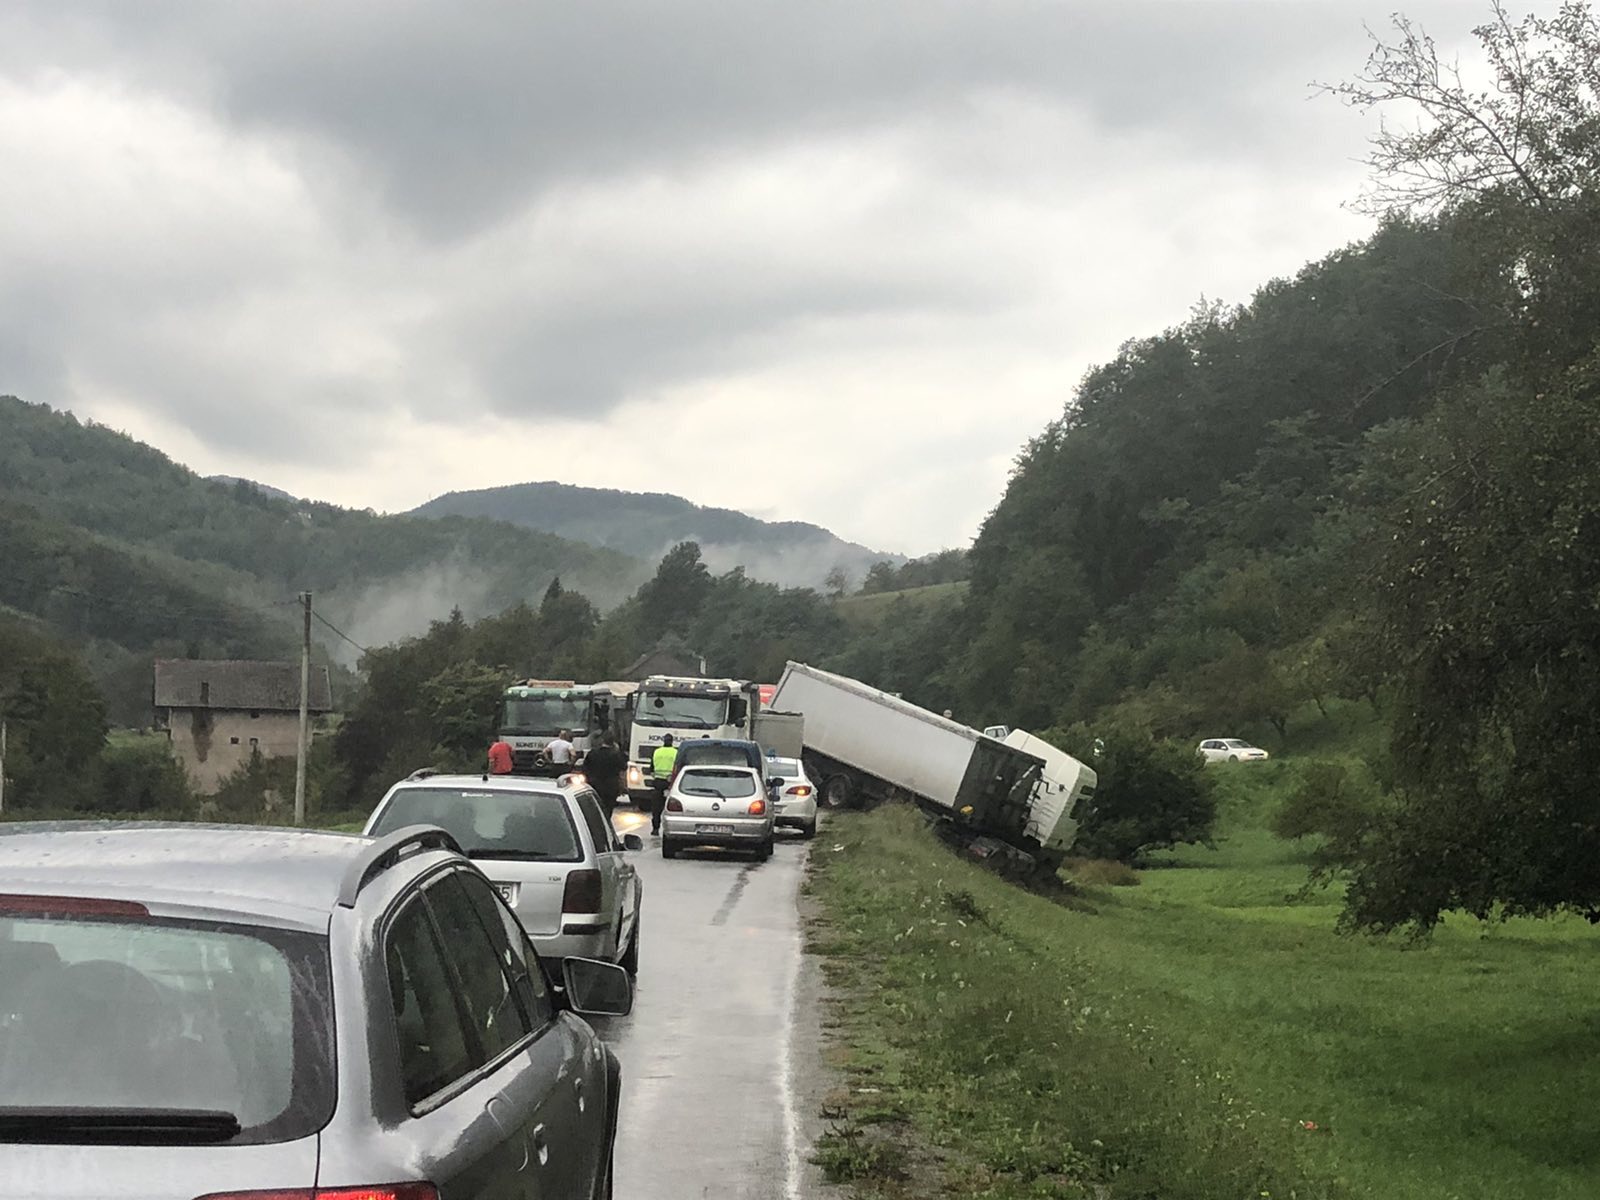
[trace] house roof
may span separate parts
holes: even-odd
[[[154,703],[157,708],[202,708],[234,710],[299,711],[300,668],[298,663],[221,660],[156,660],[154,666]],[[332,710],[330,681],[326,667],[313,666],[310,674],[309,711],[323,714]]]

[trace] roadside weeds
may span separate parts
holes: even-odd
[[[807,927],[810,952],[821,957],[828,985],[826,1054],[842,1077],[823,1105],[828,1126],[813,1156],[829,1178],[871,1198],[966,1196],[1027,1200],[1324,1200],[1342,1193],[1302,1174],[1289,1141],[1292,1131],[1248,1108],[1222,1078],[1186,1060],[1099,990],[1082,959],[1046,960],[1033,936],[1042,922],[1096,919],[1029,894],[946,851],[909,808],[889,808],[834,819],[812,854]]]

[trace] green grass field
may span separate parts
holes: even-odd
[[[931,1145],[949,1193],[1002,1197],[1081,1196],[1096,1182],[1112,1197],[1399,1197],[1432,1200],[1593,1197],[1600,1194],[1600,1142],[1585,1100],[1600,1084],[1600,1020],[1592,978],[1598,935],[1582,920],[1516,921],[1489,926],[1453,918],[1426,943],[1338,935],[1336,894],[1299,895],[1306,876],[1301,853],[1260,828],[1295,767],[1289,759],[1261,767],[1221,768],[1222,836],[1216,848],[1176,851],[1132,886],[1086,888],[1076,909],[1024,893],[936,844],[913,812],[897,807],[835,820],[818,846],[812,887],[827,916],[816,940],[847,999],[837,1011],[853,1082],[880,1089],[842,1100],[839,1132],[821,1152],[833,1171],[880,1195],[930,1194],[911,1168]]]
[[[969,584],[965,580],[888,592],[845,596],[835,601],[835,609],[847,622],[858,628],[879,624],[895,602],[902,599],[919,608],[958,601],[964,596]]]

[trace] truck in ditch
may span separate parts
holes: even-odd
[[[1002,741],[853,679],[791,661],[787,666],[772,698],[773,707],[803,715],[803,761],[828,807],[850,807],[898,796],[912,801],[937,818],[945,831],[983,856],[997,854],[1028,867],[1054,872],[1077,835],[1073,813],[1096,785],[1093,769],[1022,730],[1011,730]]]

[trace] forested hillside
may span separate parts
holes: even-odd
[[[822,586],[830,571],[838,569],[858,584],[876,562],[902,563],[900,556],[880,554],[807,522],[767,522],[737,511],[700,506],[673,495],[582,487],[556,482],[531,483],[445,494],[413,510],[416,516],[481,516],[608,548],[649,561],[657,560],[675,544],[696,541],[708,566],[721,572],[742,566],[750,576],[788,586]],[[790,467],[780,464],[772,471],[773,486],[782,486]]]
[[[647,573],[648,567],[617,553],[485,520],[392,517],[270,496],[250,483],[207,481],[153,449],[112,430],[9,397],[0,397],[0,539],[8,551],[0,603],[33,615],[98,658],[97,638],[147,659],[153,651],[277,655],[294,637],[283,605],[306,587],[318,593],[318,608],[360,640],[379,642],[421,630],[431,618],[456,606],[477,616],[538,596],[558,574],[606,605],[622,600]],[[125,721],[149,680],[132,689],[123,662],[109,676],[116,712]]]

